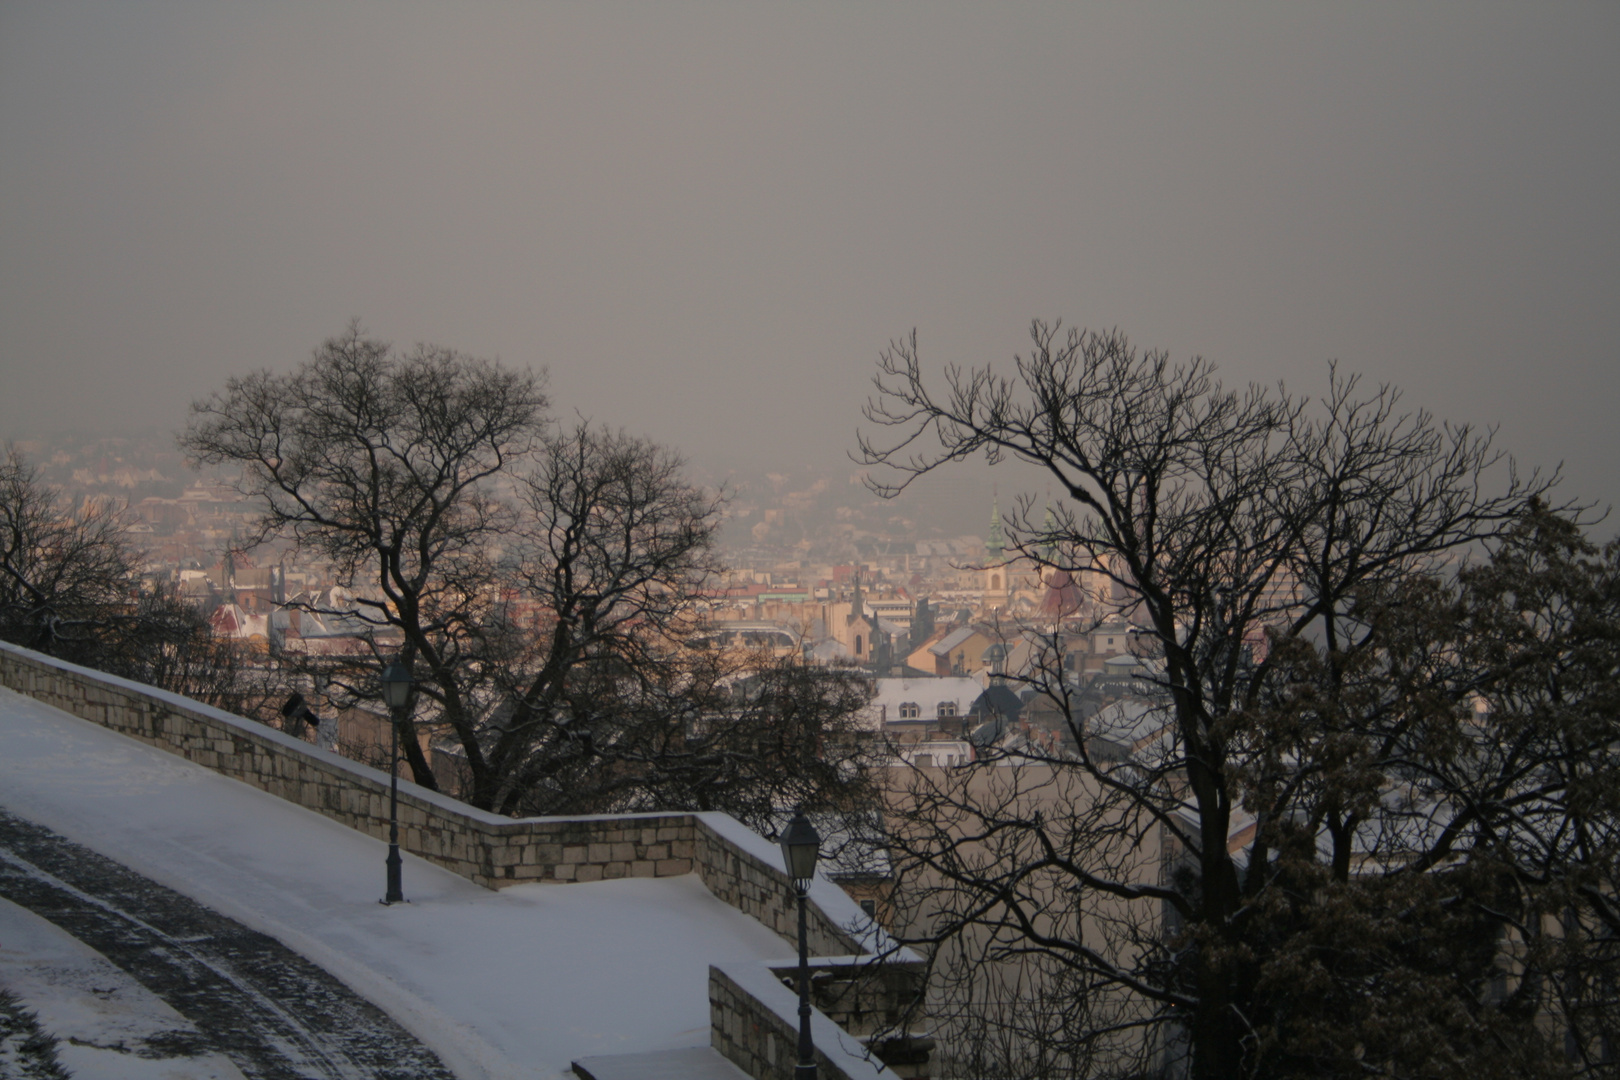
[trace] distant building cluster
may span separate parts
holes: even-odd
[[[929,768],[967,764],[992,746],[1024,745],[1052,755],[1076,751],[1076,722],[1103,754],[1129,754],[1150,736],[1157,688],[1143,676],[1155,663],[1123,604],[1119,573],[1099,562],[1078,566],[1050,545],[1026,552],[1008,548],[999,504],[992,500],[983,536],[921,537],[905,518],[874,526],[875,504],[840,506],[865,489],[819,480],[795,491],[773,473],[776,504],[742,503],[734,514],[747,529],[727,531],[729,576],[705,592],[704,628],[683,644],[866,671],[872,694],[862,725],[888,738],[907,762]],[[50,480],[79,502],[118,500],[128,509],[133,539],[145,550],[148,587],[173,589],[203,612],[216,636],[240,643],[248,653],[340,658],[373,655],[390,632],[359,617],[355,583],[339,580],[333,567],[282,546],[251,547],[260,507],[243,500],[227,477],[195,477],[160,439],[103,439],[77,448],[39,443],[23,447],[47,467]],[[378,743],[381,719],[344,710],[348,742]],[[542,630],[549,614],[506,597],[503,616]],[[1067,709],[1027,688],[1034,682],[1069,687]],[[1264,641],[1250,642],[1258,660]]]
[[[1078,752],[1077,731],[1084,732],[1091,752],[1119,759],[1139,750],[1157,734],[1161,689],[1151,677],[1157,663],[1123,603],[1122,574],[1100,562],[1068,566],[1052,545],[1025,554],[1009,551],[998,504],[992,504],[985,536],[909,542],[870,540],[858,561],[834,563],[805,558],[771,561],[767,552],[735,570],[731,582],[711,595],[711,625],[701,641],[709,646],[766,649],[779,656],[798,653],[806,663],[858,667],[871,673],[872,698],[863,721],[868,729],[885,734],[908,764],[946,768],[975,760],[990,747],[1025,746],[1044,755]],[[1035,683],[1068,688],[1066,707],[1029,688]]]

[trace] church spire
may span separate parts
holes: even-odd
[[[999,509],[999,498],[993,494],[993,505],[989,533],[986,543],[986,547],[989,560],[993,563],[1003,562],[1003,554],[1005,546]]]

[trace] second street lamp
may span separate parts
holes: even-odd
[[[814,877],[821,838],[812,824],[801,810],[796,812],[780,839],[786,869],[793,882],[798,904],[799,1002],[800,1027],[797,1064],[794,1073],[795,1080],[815,1080],[817,1075],[810,1028],[809,975],[807,956],[807,922],[806,909],[808,892]]]
[[[414,685],[409,669],[396,660],[382,672],[381,681],[384,700],[390,712],[391,722],[389,852],[386,860],[387,876],[386,894],[381,903],[388,904],[403,902],[402,881],[402,863],[398,842],[398,817],[397,810],[398,778],[397,774],[399,730],[401,715],[409,700]]]

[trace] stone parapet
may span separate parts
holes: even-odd
[[[819,959],[811,963],[811,1034],[820,1076],[864,1080],[885,1073],[899,1080],[929,1080],[933,1039],[899,1030],[924,986],[925,966],[921,959],[896,957],[878,963],[871,955]],[[792,1080],[797,1057],[798,1023],[796,982],[797,964],[727,964],[710,966],[711,1047],[757,1080]]]
[[[696,873],[716,897],[765,925],[797,946],[797,905],[777,848],[728,815],[718,813],[661,813],[513,819],[481,811],[406,781],[399,781],[400,847],[490,889],[524,883],[564,883]],[[381,840],[388,836],[389,775],[222,710],[0,642],[0,685],[283,798]],[[807,910],[809,952],[818,957],[814,1038],[822,1076],[844,1080],[877,1080],[881,1068],[861,1039],[896,1017],[920,983],[920,967],[908,950],[897,950],[846,895],[827,880],[814,881]],[[786,965],[710,968],[712,1046],[758,1080],[791,1078],[797,1043],[796,996],[781,984]],[[908,1037],[876,1046],[888,1072],[901,1079],[927,1076],[927,1046]],[[874,966],[873,953],[891,954],[901,962]]]
[[[797,905],[790,881],[781,867],[779,850],[726,814],[692,814],[695,826],[695,870],[713,895],[751,916],[797,946]],[[838,887],[820,879],[813,884],[807,914],[807,950],[815,956],[837,956],[865,953],[883,946],[871,938],[876,928]],[[834,918],[842,908],[843,918]]]
[[[774,859],[775,848],[727,815],[714,813],[661,813],[513,819],[481,811],[401,779],[398,786],[401,848],[490,889],[525,883],[562,883],[697,873],[714,895],[795,943],[797,925],[791,883]],[[0,642],[0,685],[253,786],[383,840],[389,831],[389,777],[384,773],[211,706]],[[829,883],[817,881],[810,909],[810,950],[820,956],[866,951],[858,938],[864,918],[852,902]]]
[[[796,995],[780,984],[768,968],[732,964],[710,966],[711,1046],[755,1080],[793,1080],[797,1058],[798,1032]],[[812,1037],[818,1076],[830,1080],[878,1080],[883,1067],[866,1055],[863,1045],[818,1013],[812,1013]]]

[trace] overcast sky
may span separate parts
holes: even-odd
[[[1031,317],[1124,329],[1140,345],[1212,358],[1230,381],[1286,379],[1293,389],[1322,387],[1328,361],[1407,388],[1409,401],[1451,419],[1501,425],[1500,442],[1528,464],[1566,464],[1568,494],[1620,502],[1620,4],[1214,5],[490,4],[0,3],[0,438],[70,427],[178,428],[190,400],[255,367],[290,368],[353,317],[394,342],[433,341],[516,365],[548,366],[558,406],[670,442],[704,468],[843,464],[878,350],[914,327],[931,362],[1001,361],[1022,349]]]

